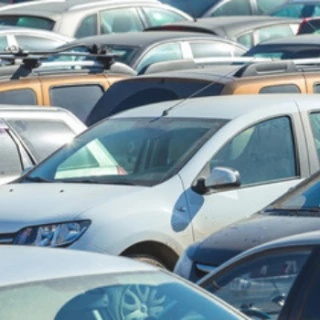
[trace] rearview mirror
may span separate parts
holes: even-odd
[[[210,189],[222,188],[233,187],[237,187],[241,185],[239,172],[236,170],[232,168],[222,167],[214,167],[211,172],[209,176],[209,177],[206,178],[204,182],[205,188]]]

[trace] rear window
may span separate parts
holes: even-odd
[[[35,92],[31,89],[20,89],[16,90],[11,90],[0,92],[0,103],[3,104],[27,105],[37,105],[37,98]]]
[[[193,97],[210,96],[215,96],[220,95],[224,85],[220,83],[213,83],[209,86],[207,81],[201,81],[197,80],[193,81],[186,79],[159,79],[147,79],[128,81],[121,81],[114,84],[109,88],[95,106],[86,121],[87,125],[91,125],[107,117],[117,113],[123,111],[140,106],[158,102],[174,100],[188,97],[194,95]]]
[[[30,16],[21,16],[23,15],[15,16],[11,15],[9,16],[0,16],[0,25],[16,26],[32,28],[48,30],[52,30],[54,25],[54,21],[51,20],[46,18]]]
[[[89,113],[104,92],[104,88],[97,84],[85,84],[83,85],[71,86],[55,87],[51,88],[50,93],[50,99],[52,105],[62,107],[70,111],[76,115],[80,120],[84,121],[87,117]]]
[[[73,138],[75,134],[70,127],[60,120],[32,119],[11,119],[7,120],[8,124],[17,132],[24,142],[36,160],[38,162],[42,160],[48,156],[61,146],[69,141]]]

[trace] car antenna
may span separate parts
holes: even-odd
[[[204,91],[212,86],[220,80],[224,78],[229,79],[230,79],[230,77],[234,72],[234,70],[230,71],[232,72],[229,72],[225,75],[220,75],[216,81],[213,81],[211,82],[205,86],[194,92],[185,98],[172,105],[172,106],[164,110],[163,111],[161,117],[164,117],[168,115],[174,109],[183,104],[188,100],[192,98],[200,93]],[[252,60],[250,60],[245,64],[248,64],[255,60],[253,56]]]

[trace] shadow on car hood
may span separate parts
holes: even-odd
[[[249,218],[229,226],[209,236],[199,243],[191,258],[196,262],[207,265],[218,266],[238,254],[246,250],[263,243],[283,237],[296,234],[320,229],[320,218],[310,217],[296,217],[268,216],[255,214]]]

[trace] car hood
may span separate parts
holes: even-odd
[[[256,214],[231,225],[211,235],[200,242],[192,252],[191,260],[205,265],[218,266],[238,254],[246,250],[263,243],[283,237],[305,232],[320,230],[320,218],[312,217],[265,216],[265,215]]]
[[[26,226],[40,224],[73,220],[82,213],[111,199],[114,200],[126,197],[126,195],[135,193],[146,188],[146,187],[116,185],[74,184],[69,183],[65,184],[59,183],[21,183],[19,184],[10,184],[0,186],[0,197],[1,201],[0,210],[0,233],[12,233],[17,231]]]

